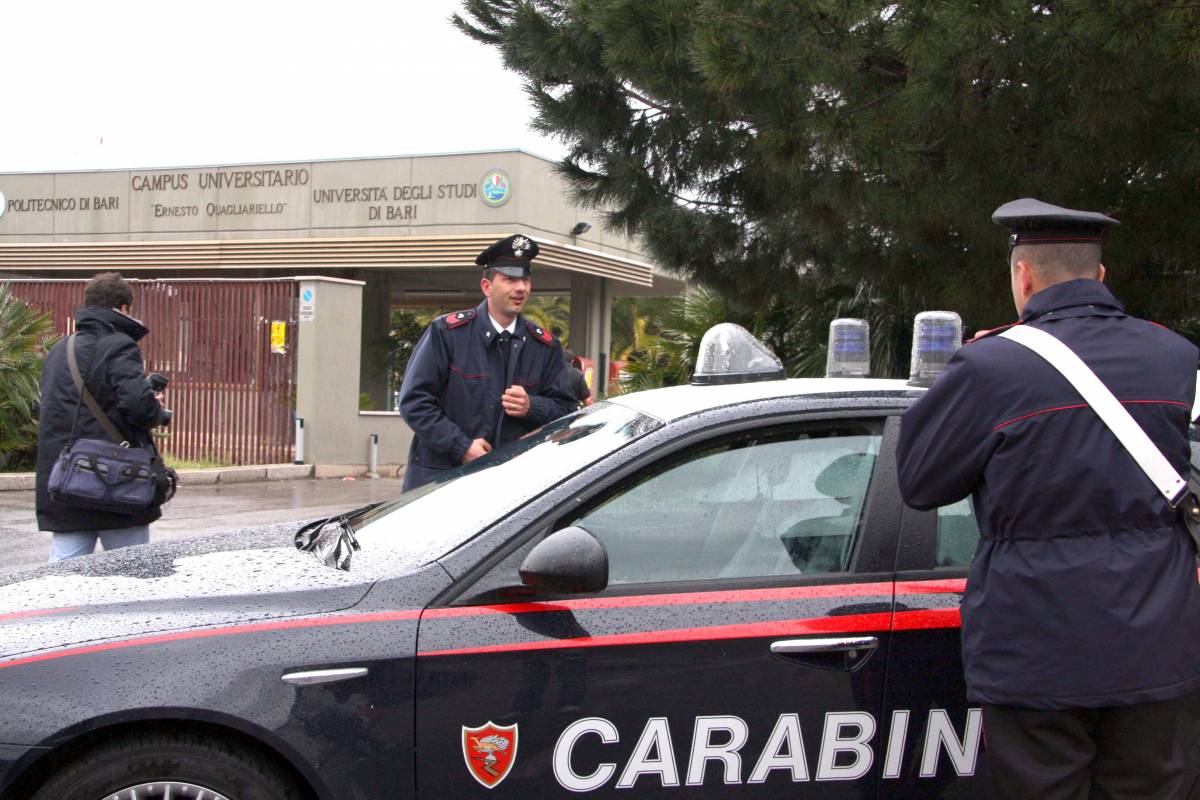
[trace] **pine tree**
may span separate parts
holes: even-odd
[[[582,201],[607,210],[606,224],[641,237],[657,262],[730,295],[748,308],[809,317],[865,290],[893,313],[938,307],[960,310],[969,330],[1010,321],[1005,232],[989,221],[991,210],[1022,195],[1110,214],[1123,222],[1105,245],[1111,283],[1131,310],[1200,337],[1195,253],[1200,252],[1200,226],[1193,223],[1200,176],[1200,5],[1151,0],[871,2],[840,0],[466,0],[455,22],[465,33],[500,50],[508,67],[522,75],[537,109],[535,127],[564,141],[569,151],[560,168]]]

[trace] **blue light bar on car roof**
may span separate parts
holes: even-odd
[[[869,323],[864,319],[840,318],[832,321],[830,327],[827,351],[826,377],[865,377],[870,375],[870,334]]]
[[[774,353],[745,329],[733,323],[721,323],[709,329],[702,338],[691,383],[695,385],[710,385],[781,379],[787,377],[782,364]]]
[[[928,311],[917,314],[914,321],[913,342],[910,365],[909,385],[926,387],[930,386],[962,343],[962,324],[960,316],[956,312]]]

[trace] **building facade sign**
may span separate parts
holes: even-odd
[[[314,230],[348,230],[359,229],[457,225],[474,226],[510,222],[509,214],[498,219],[496,210],[515,197],[520,160],[532,157],[513,151],[507,170],[493,167],[497,154],[376,159],[230,167],[0,175],[0,241],[16,236],[128,234],[131,238],[147,234],[214,234],[226,231],[276,231],[284,235],[307,235]]]

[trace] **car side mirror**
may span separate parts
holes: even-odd
[[[571,526],[552,533],[532,548],[518,569],[523,584],[548,594],[569,594],[601,591],[608,585],[608,558],[604,545],[589,532],[581,527]]]

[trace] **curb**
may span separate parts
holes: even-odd
[[[184,469],[178,471],[180,486],[186,486],[285,480],[313,477],[317,468],[310,464],[274,464],[251,466],[202,469]],[[28,491],[35,489],[35,472],[0,474],[0,491]],[[366,467],[361,467],[358,474],[364,472]]]
[[[333,478],[362,478],[366,476],[367,466],[359,464],[270,464],[252,466],[194,469],[183,469],[178,471],[180,486],[191,486],[289,480],[308,478],[324,479]],[[0,491],[31,491],[35,489],[35,472],[22,473],[0,473]],[[403,476],[403,464],[379,464],[377,477],[398,478]]]

